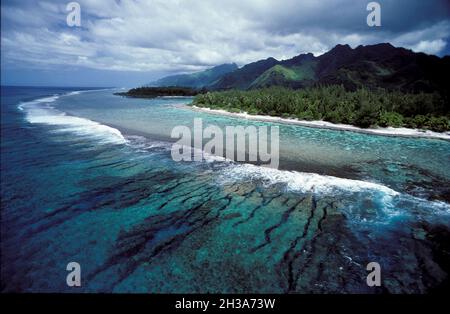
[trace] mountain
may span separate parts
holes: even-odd
[[[248,64],[232,72],[228,73],[223,76],[215,83],[208,87],[211,89],[229,89],[233,88],[242,89],[246,89],[250,87],[251,83],[267,70],[271,68],[280,62],[273,58],[267,58],[269,59],[262,60]]]
[[[281,61],[271,58],[252,63],[225,75],[208,88],[216,90],[231,89],[249,89],[276,86],[299,88],[310,86],[339,84],[350,90],[354,90],[360,87],[365,87],[370,89],[381,88],[414,92],[446,91],[449,84],[448,73],[450,73],[450,57],[440,58],[436,56],[417,53],[407,49],[395,47],[387,43],[373,45],[359,46],[354,49],[347,45],[338,45],[326,53],[317,57],[310,54],[302,54],[290,59]]]
[[[201,88],[215,83],[219,78],[228,73],[238,69],[237,65],[234,62],[229,64],[223,64],[204,71],[194,73],[190,74],[186,74],[167,76],[149,84],[151,86],[163,87],[164,86],[174,86],[196,88]]]
[[[360,46],[353,49],[348,45],[338,45],[329,51],[317,57],[310,53],[299,55],[287,60],[279,61],[273,58],[269,58],[251,63],[239,68],[234,63],[221,65],[205,71],[192,74],[170,76],[156,81],[153,86],[178,86],[216,90],[238,89],[243,90],[261,88],[273,86],[282,86],[296,89],[310,86],[327,85],[342,85],[348,90],[355,90],[361,87],[370,89],[383,88],[389,90],[398,90],[408,92],[431,92],[436,91],[448,94],[450,66],[450,57],[439,58],[437,56],[414,52],[405,48],[395,47],[388,43],[383,43],[374,45]]]
[[[324,85],[337,84],[343,84],[348,90],[353,90],[359,87],[374,88],[379,87],[392,90],[399,90],[411,92],[422,92],[445,91],[449,85],[448,74],[450,70],[449,58],[440,58],[436,56],[418,53],[402,48],[397,48],[387,43],[359,47],[353,49],[348,46],[339,45],[328,52],[318,57],[318,65],[316,71],[317,83]]]
[[[261,88],[273,86],[282,86],[294,88],[299,88],[309,86],[315,81],[316,77],[315,71],[317,64],[313,56],[310,52],[309,54],[302,54],[291,59],[283,61],[265,71],[252,82],[249,87],[252,88]]]

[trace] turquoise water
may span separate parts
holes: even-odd
[[[2,212],[2,291],[63,292],[171,292],[381,293],[424,293],[436,289],[446,289],[448,284],[450,211],[450,141],[389,137],[280,124],[280,170],[274,170],[249,164],[221,162],[211,158],[201,162],[173,162],[170,153],[172,128],[177,125],[191,126],[195,117],[202,117],[204,125],[271,125],[266,123],[195,112],[182,105],[191,102],[189,98],[131,99],[113,95],[113,90],[73,92],[77,90],[2,87],[1,180]],[[373,288],[366,286],[366,264],[373,261],[381,263],[383,287]],[[66,285],[66,264],[77,261],[82,267],[82,288],[71,288]]]

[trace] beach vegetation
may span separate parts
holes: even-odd
[[[246,112],[253,115],[267,115],[288,118],[296,118],[302,120],[322,120],[334,123],[350,124],[364,128],[375,127],[403,127],[425,129],[441,132],[450,130],[449,100],[442,93],[407,93],[399,91],[389,91],[382,89],[371,90],[362,88],[352,91],[347,90],[341,85],[331,85],[305,88],[296,90],[283,87],[274,87],[258,89],[240,90],[214,91],[196,95],[192,105],[214,109],[221,109],[231,112]]]

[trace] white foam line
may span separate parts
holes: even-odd
[[[150,140],[143,136],[137,135],[127,135],[126,137],[127,141],[127,145],[144,152],[148,151],[148,149],[158,148],[162,148],[166,150],[170,150],[172,145],[173,144],[169,142],[159,141]]]
[[[246,112],[234,113],[219,109],[215,109],[193,106],[188,106],[195,110],[227,116],[236,117],[260,121],[291,124],[310,127],[330,129],[337,130],[350,131],[369,134],[389,136],[416,137],[450,140],[450,132],[445,132],[441,133],[428,130],[413,129],[407,128],[395,128],[391,127],[366,129],[360,128],[352,125],[342,124],[336,124],[329,122],[318,120],[320,121],[313,121],[299,120],[295,118],[290,119],[265,115],[251,115]]]
[[[258,178],[268,180],[270,184],[279,183],[287,183],[287,189],[305,192],[310,192],[312,191],[325,194],[333,193],[337,190],[344,190],[352,192],[358,192],[370,190],[379,191],[390,196],[398,196],[400,193],[386,186],[376,183],[365,181],[349,179],[311,173],[293,171],[281,170],[249,164],[237,164],[232,167],[226,169],[225,178],[233,179],[240,178]]]
[[[65,94],[61,95],[63,96],[67,96],[76,95],[83,93],[95,92],[102,91],[114,90],[118,90],[118,88],[102,88],[100,89],[93,89],[81,90],[69,92]]]
[[[56,109],[50,105],[60,97],[58,94],[50,97],[45,97],[19,104],[18,108],[21,110],[26,112],[26,119],[29,123],[36,124],[42,124],[59,126],[58,132],[70,132],[78,135],[92,137],[96,138],[100,137],[102,142],[106,143],[123,144],[127,142],[126,140],[119,130],[99,123],[88,119],[69,115],[61,111]],[[62,96],[72,95],[76,95],[74,91],[69,93]]]
[[[342,192],[359,193],[370,192],[381,193],[377,196],[383,203],[386,211],[391,211],[393,208],[393,202],[396,198],[399,202],[401,199],[418,203],[438,211],[439,214],[450,214],[450,204],[442,201],[432,201],[424,199],[407,194],[398,192],[382,184],[366,181],[342,178],[318,174],[274,169],[250,164],[237,164],[233,163],[230,167],[225,168],[220,179],[221,183],[235,182],[240,180],[253,179],[260,179],[263,183],[266,181],[268,186],[279,183],[286,184],[287,189],[293,191],[318,193],[318,194],[334,196],[338,193],[342,196]]]
[[[28,107],[34,106],[40,104],[44,104],[42,103],[48,104],[53,102],[57,100],[60,96],[58,95],[52,95],[54,96],[50,96],[41,98],[26,102],[23,102],[19,103],[18,108],[19,110],[23,111]]]

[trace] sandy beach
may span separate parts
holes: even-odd
[[[413,129],[407,128],[397,128],[391,127],[381,128],[370,128],[364,129],[352,125],[342,124],[336,124],[329,122],[320,120],[312,121],[301,120],[290,118],[284,118],[272,116],[260,115],[251,115],[245,112],[238,113],[234,113],[219,109],[204,108],[193,105],[185,105],[192,110],[214,114],[240,118],[256,120],[257,121],[272,122],[290,124],[316,128],[322,128],[336,130],[356,132],[370,134],[388,136],[414,137],[438,139],[441,139],[450,141],[450,132],[445,132],[441,133],[428,130]]]

